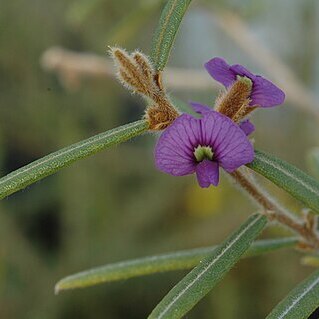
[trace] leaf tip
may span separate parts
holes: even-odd
[[[59,281],[59,283],[58,281],[54,287],[54,294],[57,295],[63,290],[66,288],[63,288],[63,285],[61,281]]]

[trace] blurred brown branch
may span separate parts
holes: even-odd
[[[294,106],[307,111],[319,119],[319,100],[297,77],[289,67],[276,55],[260,42],[254,35],[244,21],[235,13],[223,11],[218,11],[218,14],[213,14],[213,18],[218,27],[234,40],[242,50],[246,52],[260,67],[264,69],[265,74],[277,84],[285,91],[287,100]],[[79,88],[82,78],[89,77],[113,77],[115,74],[112,61],[108,58],[99,56],[91,53],[79,53],[57,47],[53,47],[45,51],[41,59],[41,63],[44,69],[54,72],[58,74],[63,85],[68,89],[74,90]],[[221,87],[209,77],[204,70],[173,68],[166,68],[164,75],[164,80],[167,87],[176,90],[203,90],[214,89],[216,90]]]
[[[58,47],[52,47],[45,51],[41,59],[41,65],[45,70],[55,72],[57,73],[63,85],[68,89],[77,89],[81,83],[81,79],[87,77],[99,77],[103,78],[115,76],[115,69],[110,58],[103,57],[90,53],[78,53]],[[166,68],[164,75],[164,81],[168,88],[179,90],[201,90],[214,89],[216,90],[221,87],[215,82],[202,70],[196,70],[173,68]]]
[[[102,78],[114,76],[113,64],[111,60],[97,56],[97,55],[89,53],[78,53],[58,47],[52,47],[45,51],[41,58],[41,65],[45,70],[55,72],[57,73],[61,82],[67,89],[74,90],[79,88],[82,78],[87,77],[100,77]]]
[[[274,53],[263,44],[253,33],[243,19],[235,13],[227,11],[218,11],[216,14],[212,13],[214,21],[220,29],[236,42],[238,46],[262,68],[266,74],[280,86],[286,94],[286,99],[295,106],[308,111],[319,119],[319,99],[306,87],[304,85],[287,65]]]

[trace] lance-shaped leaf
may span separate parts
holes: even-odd
[[[50,154],[23,167],[7,175],[0,179],[0,199],[18,191],[35,182],[54,173],[76,161],[94,154],[116,144],[121,143],[142,133],[148,129],[148,122],[144,120],[140,120],[105,132],[97,135],[90,138],[69,146],[58,151]]]
[[[309,317],[312,313],[319,305],[319,269],[308,278],[301,283],[290,292],[286,298],[279,303],[267,317],[266,319],[305,319]]]
[[[127,279],[162,272],[189,269],[195,267],[198,263],[216,250],[218,246],[201,248],[179,251],[160,255],[147,257],[109,264],[104,266],[98,267],[69,276],[59,281],[56,285],[55,289],[56,293],[62,290],[81,288],[109,282]],[[244,256],[249,257],[256,256],[274,251],[283,248],[292,247],[298,242],[298,238],[294,237],[285,238],[262,240],[254,242]]]
[[[173,45],[176,34],[181,23],[183,17],[191,1],[192,0],[168,0],[162,12],[159,23],[155,32],[154,36],[152,40],[152,47],[150,56],[155,67],[156,71],[162,71],[166,64],[169,57],[170,52]]]
[[[304,204],[315,212],[319,214],[319,182],[302,171],[288,163],[273,156],[257,150],[255,150],[255,157],[253,162],[246,165],[250,168],[259,173],[281,188],[285,190],[297,199],[304,203]]]
[[[267,219],[264,215],[255,214],[250,217],[240,228],[227,239],[210,255],[206,258],[181,280],[164,298],[153,311],[148,318],[151,319],[180,319],[201,300],[225,275],[247,250],[253,241],[267,224]]]

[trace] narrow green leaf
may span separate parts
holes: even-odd
[[[151,58],[157,71],[162,71],[166,64],[169,57],[170,52],[173,45],[176,34],[181,23],[183,17],[191,1],[192,0],[168,0],[168,1],[163,10],[161,15],[160,20],[152,40]]]
[[[253,257],[272,252],[281,249],[295,246],[299,241],[300,239],[297,237],[285,237],[287,238],[267,239],[263,240],[259,240],[253,243],[245,254],[244,257]]]
[[[319,182],[306,174],[302,171],[288,163],[273,156],[265,153],[261,151],[255,150],[255,157],[253,162],[246,165],[250,168],[259,173],[289,193],[294,197],[304,203],[304,204],[315,212],[319,214]]]
[[[267,219],[264,215],[255,214],[250,217],[240,228],[227,239],[210,255],[206,258],[181,280],[163,299],[152,312],[148,318],[151,319],[178,319],[182,317],[198,303],[225,275],[247,250],[253,241],[267,224]]]
[[[54,173],[76,161],[94,154],[116,144],[121,143],[142,133],[147,130],[148,124],[145,120],[141,120],[105,132],[97,135],[90,138],[69,146],[58,151],[50,154],[23,167],[7,175],[0,179],[0,199],[18,191],[35,182]]]
[[[285,299],[280,302],[267,317],[266,319],[305,319],[309,317],[312,313],[319,305],[319,270],[318,270],[292,290]]]
[[[55,288],[56,292],[63,290],[87,287],[107,282],[122,280],[162,272],[190,269],[198,264],[202,260],[217,249],[217,246],[180,251],[161,255],[147,257],[126,261],[110,264],[85,271],[64,278],[57,283]],[[280,249],[294,246],[298,242],[298,238],[294,237],[288,237],[290,238],[273,239],[254,242],[247,252],[245,257],[249,257],[256,256],[274,251]]]

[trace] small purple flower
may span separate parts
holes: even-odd
[[[251,123],[249,119],[245,119],[247,120],[243,120],[240,124],[239,122],[239,127],[243,130],[246,136],[248,136],[254,132],[255,130],[255,126]]]
[[[252,106],[257,105],[263,107],[270,107],[282,104],[284,102],[285,96],[284,92],[277,87],[273,83],[259,75],[255,75],[248,70],[244,67],[238,64],[234,65],[229,65],[223,58],[215,57],[206,63],[205,67],[209,74],[217,81],[223,84],[227,89],[240,77],[244,77],[249,78],[252,82],[252,90],[250,98],[251,100],[250,105]]]
[[[196,173],[199,185],[202,187],[208,187],[212,184],[217,186],[219,182],[219,165],[228,172],[232,172],[241,166],[252,161],[254,157],[254,150],[244,131],[228,117],[207,107],[197,103],[192,103],[194,110],[203,116],[200,118],[196,118],[188,114],[183,114],[174,121],[162,134],[159,139],[155,148],[155,163],[158,169],[174,176],[181,176]]]

